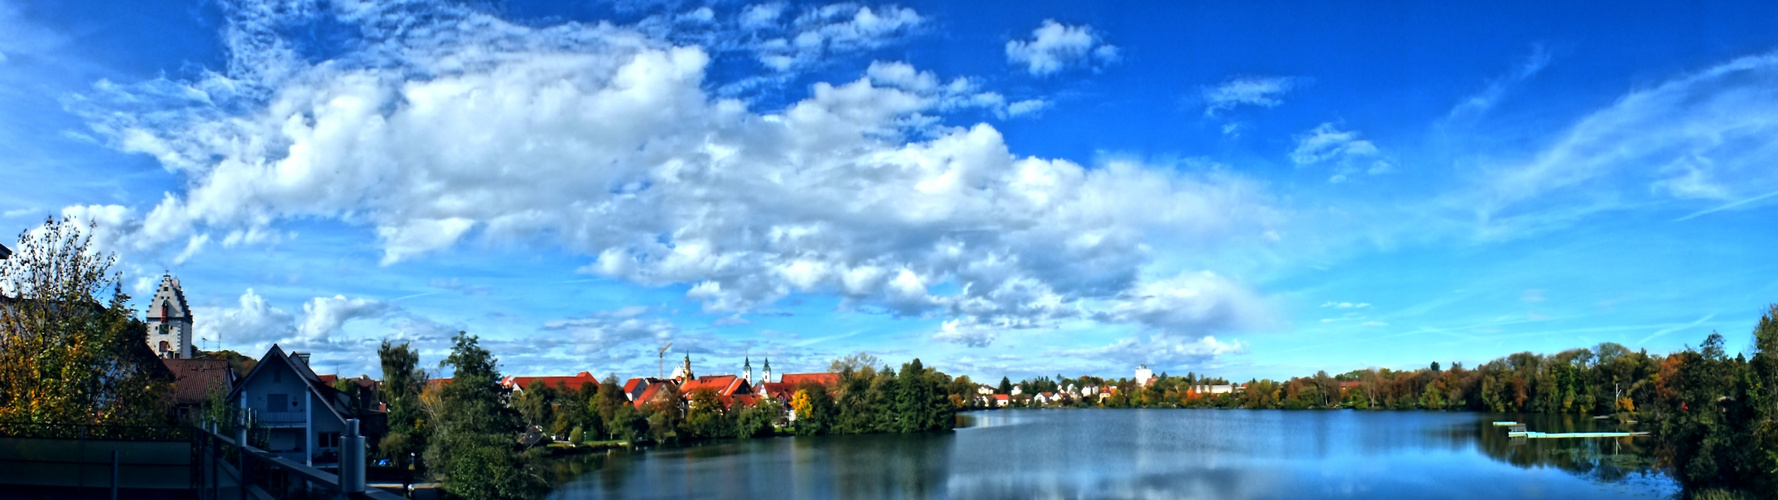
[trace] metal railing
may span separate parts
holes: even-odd
[[[230,498],[249,499],[269,499],[295,495],[305,491],[309,494],[320,494],[342,499],[398,500],[402,496],[365,487],[366,444],[357,419],[349,419],[341,445],[339,474],[326,472],[264,450],[249,444],[246,425],[236,426],[232,436],[223,436],[212,422],[199,430],[203,460],[199,463],[208,475],[200,486],[201,497],[212,500]]]

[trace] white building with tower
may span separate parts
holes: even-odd
[[[1149,385],[1153,380],[1155,378],[1152,371],[1144,365],[1140,365],[1135,371],[1134,380],[1140,386],[1145,387]]]
[[[157,356],[170,359],[190,359],[193,354],[193,318],[178,279],[168,275],[164,275],[147,309],[148,345]]]

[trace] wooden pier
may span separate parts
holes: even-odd
[[[1563,433],[1551,433],[1528,431],[1525,423],[1497,421],[1492,424],[1498,426],[1508,427],[1508,436],[1514,438],[1550,439],[1573,438],[1597,438],[1646,436],[1650,432],[1585,432]]]

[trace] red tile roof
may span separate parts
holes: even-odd
[[[514,388],[522,390],[540,382],[551,387],[564,388],[570,391],[580,390],[583,386],[591,384],[595,390],[599,384],[597,378],[585,370],[573,376],[518,376],[508,377],[502,381],[502,385],[510,389]]]
[[[780,382],[794,385],[798,385],[805,382],[811,382],[829,386],[836,385],[839,381],[840,373],[826,372],[828,373],[791,373],[783,374],[780,378]]]
[[[794,393],[796,389],[794,384],[779,382],[765,382],[755,386],[753,392],[759,395],[776,399],[788,400]]]
[[[647,385],[643,392],[634,399],[631,403],[638,409],[642,409],[653,400],[663,387],[674,382],[662,380],[654,382]]]
[[[211,389],[215,388],[225,395],[231,391],[234,377],[225,359],[162,359],[163,363],[175,375],[174,405],[194,405],[204,403]]]
[[[317,375],[321,382],[331,386],[338,378],[337,374],[332,374],[328,375]]]
[[[732,396],[738,394],[748,394],[752,392],[751,387],[746,381],[735,375],[714,375],[699,377],[695,380],[688,381],[681,386],[681,393],[689,398],[690,393],[695,390],[708,388],[716,392],[717,396]]]
[[[1004,394],[996,394],[994,396],[996,400],[1002,401],[1006,401],[1010,399],[1010,395]]]

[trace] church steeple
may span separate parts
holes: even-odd
[[[753,370],[750,363],[750,357],[746,357],[744,360],[743,373],[744,371],[744,379],[751,384],[753,381],[752,374],[753,376]]]
[[[769,362],[769,357],[764,359],[763,373],[763,377],[759,383],[771,383],[771,370]]]
[[[687,352],[684,357],[682,371],[685,381],[696,380],[696,378],[691,369],[691,362],[689,356],[689,352]]]

